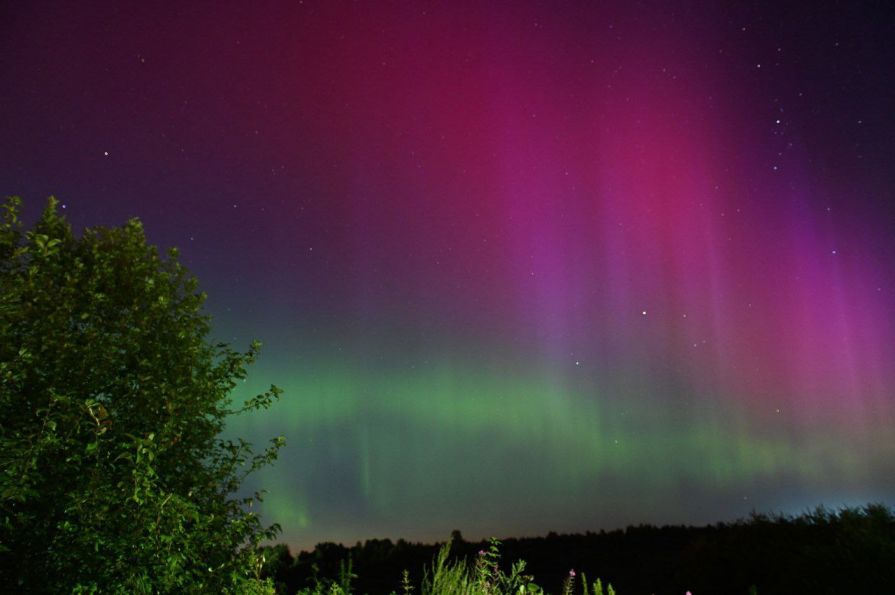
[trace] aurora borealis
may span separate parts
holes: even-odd
[[[5,3],[0,8],[0,123],[0,193],[23,195],[32,214],[54,193],[75,226],[116,225],[140,216],[153,243],[176,247],[208,293],[217,336],[241,346],[258,337],[266,346],[241,395],[277,384],[286,394],[273,411],[232,428],[256,442],[283,433],[289,442],[277,464],[254,479],[269,492],[261,511],[293,546],[381,537],[436,540],[459,528],[467,537],[532,535],[650,523],[709,523],[763,511],[798,512],[818,504],[895,503],[895,106],[893,21],[883,4],[670,2],[365,2],[296,0],[291,2]]]

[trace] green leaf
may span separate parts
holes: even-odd
[[[256,455],[247,442],[219,440],[230,415],[228,390],[243,378],[259,347],[251,344],[246,354],[209,342],[210,318],[201,311],[204,295],[172,251],[162,258],[156,248],[147,244],[141,223],[133,219],[120,228],[89,228],[76,238],[52,199],[32,229],[19,233],[19,199],[8,199],[0,210],[0,349],[8,354],[0,360],[0,413],[4,466],[0,478],[0,541],[4,548],[4,566],[18,569],[14,576],[0,571],[0,592],[240,592],[257,571],[245,546],[273,536],[275,528],[266,528],[231,495],[239,489],[245,471],[271,462],[282,439]],[[279,393],[273,389],[256,403],[267,407]]]

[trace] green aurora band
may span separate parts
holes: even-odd
[[[581,363],[566,371],[526,366],[522,362],[429,357],[400,369],[375,369],[339,356],[326,359],[302,358],[296,366],[271,367],[263,358],[238,394],[244,396],[264,389],[261,379],[277,378],[286,395],[270,412],[238,422],[230,429],[259,443],[280,432],[289,442],[279,463],[253,480],[269,492],[261,508],[267,520],[287,527],[282,539],[300,548],[322,541],[352,542],[360,538],[386,537],[425,540],[444,539],[455,527],[474,537],[515,535],[520,531],[581,530],[643,522],[665,523],[721,520],[713,506],[730,508],[732,499],[743,514],[780,503],[763,497],[762,486],[785,476],[793,487],[790,507],[797,510],[815,504],[807,494],[822,494],[848,502],[847,486],[859,487],[867,478],[866,471],[895,457],[893,428],[866,422],[862,432],[837,425],[834,420],[797,421],[776,410],[759,414],[744,409],[736,399],[709,394],[680,399],[667,389],[674,382],[646,376],[635,368],[589,371]],[[580,511],[580,519],[570,524],[568,510]]]

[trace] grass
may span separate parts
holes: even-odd
[[[443,545],[436,556],[430,569],[425,570],[419,595],[536,595],[545,594],[544,590],[534,582],[534,577],[525,573],[526,563],[522,559],[513,563],[508,574],[499,568],[499,541],[492,538],[488,550],[480,550],[473,563],[462,560],[449,561],[450,543]],[[351,580],[355,579],[350,560],[346,563],[342,562],[338,580],[315,579],[315,586],[298,591],[297,595],[349,595],[353,593]],[[582,595],[617,595],[610,583],[604,588],[600,579],[588,585],[587,578],[582,574],[579,580],[574,570],[571,570],[563,583],[562,595],[573,595],[578,589]],[[414,595],[415,588],[406,569],[402,577],[401,595]]]

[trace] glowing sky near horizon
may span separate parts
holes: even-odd
[[[76,227],[142,218],[151,242],[177,246],[207,292],[217,335],[242,346],[259,337],[266,348],[240,395],[277,383],[287,392],[271,413],[241,421],[233,429],[258,441],[282,432],[289,442],[279,461],[252,484],[267,488],[264,519],[283,524],[283,540],[298,546],[378,537],[441,540],[456,528],[473,537],[525,535],[617,527],[630,523],[704,523],[743,516],[753,509],[798,511],[814,504],[895,503],[895,142],[892,15],[822,2],[805,14],[796,3],[640,2],[305,2],[148,3],[142,6],[10,3],[0,9],[0,117],[8,137],[0,148],[0,193],[24,195],[32,212],[54,193]]]

